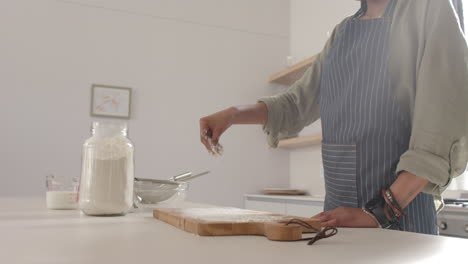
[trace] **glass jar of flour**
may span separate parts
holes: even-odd
[[[132,143],[127,137],[127,125],[123,123],[93,122],[92,127],[92,136],[86,140],[83,146],[82,169],[79,199],[79,205],[81,210],[88,215],[125,215],[133,205],[134,162],[134,148]]]

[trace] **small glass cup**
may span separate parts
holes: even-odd
[[[66,210],[69,209],[77,209],[78,207],[79,179],[76,176],[67,181],[64,177],[60,177],[53,175],[47,175],[46,178],[46,204],[48,209]]]

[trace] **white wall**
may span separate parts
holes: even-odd
[[[360,2],[353,0],[335,0],[331,1],[315,0],[291,0],[290,17],[290,49],[289,54],[298,60],[302,60],[320,52],[328,38],[328,33],[331,33],[336,25],[342,21],[345,17],[354,14],[359,8]],[[321,152],[319,146],[296,150],[292,150],[290,154],[290,185],[294,188],[298,188],[307,189],[312,195],[324,195],[324,183],[323,179],[320,175],[321,166]],[[321,132],[320,122],[319,121],[306,128],[299,134],[303,135],[312,134]]]
[[[284,186],[288,184],[288,152],[268,149],[261,127],[233,127],[221,140],[225,148],[225,155],[218,159],[210,157],[199,142],[198,121],[200,117],[228,106],[253,102],[261,96],[273,93],[266,79],[283,66],[289,45],[289,2],[282,0],[148,0],[144,1],[102,0],[17,0],[0,2],[0,100],[2,147],[0,154],[2,177],[0,196],[33,195],[44,194],[44,180],[47,173],[77,177],[80,173],[81,144],[89,135],[90,119],[89,115],[90,85],[94,83],[132,87],[134,93],[130,135],[136,146],[136,175],[140,177],[166,178],[180,172],[209,170],[213,173],[192,183],[189,195],[190,200],[227,205],[242,206],[242,194],[270,186]]]
[[[328,37],[328,33],[332,32],[335,26],[339,23],[346,17],[354,14],[360,8],[360,2],[355,0],[335,0],[331,1],[315,0],[290,0],[291,4],[290,11],[290,55],[300,60],[307,58],[321,51]]]

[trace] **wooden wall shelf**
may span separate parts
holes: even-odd
[[[269,82],[272,82],[285,85],[289,85],[293,84],[296,80],[300,79],[304,73],[307,69],[313,62],[316,59],[317,55],[315,55],[286,69],[286,70],[279,72],[270,77]]]
[[[278,148],[290,149],[306,147],[321,144],[322,139],[322,135],[320,134],[316,134],[314,135],[302,136],[300,137],[292,138],[281,140],[279,141]]]

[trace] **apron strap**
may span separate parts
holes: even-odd
[[[385,11],[383,15],[383,17],[391,17],[393,16],[393,12],[395,8],[397,0],[389,0],[385,9]],[[359,18],[364,15],[367,11],[367,0],[361,0],[361,7],[357,12],[357,13],[353,15],[353,18]]]
[[[359,18],[364,15],[367,11],[367,0],[361,0],[361,6],[359,10],[351,17],[353,18]]]
[[[383,16],[386,17],[392,17],[393,15],[397,0],[390,0],[388,3]]]

